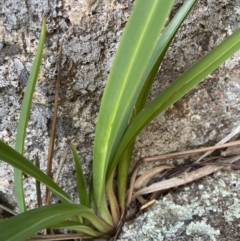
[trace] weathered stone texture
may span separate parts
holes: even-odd
[[[47,35],[41,71],[33,100],[33,104],[26,139],[26,156],[32,160],[37,153],[40,157],[41,169],[45,170],[49,138],[50,126],[52,114],[58,55],[58,43],[63,34],[67,33],[63,49],[62,77],[61,82],[59,116],[57,127],[57,132],[55,162],[52,172],[56,172],[57,164],[65,151],[70,140],[76,145],[83,160],[85,174],[89,177],[95,124],[103,90],[115,51],[125,23],[130,12],[131,6],[120,1],[113,5],[109,2],[102,3],[97,1],[81,1],[77,2],[63,1],[24,1],[15,2],[10,0],[3,3],[1,21],[1,48],[0,57],[1,61],[0,72],[0,85],[1,89],[0,104],[1,119],[0,128],[0,138],[14,146],[17,124],[22,98],[37,45],[41,26],[41,16],[45,14],[47,21]],[[61,174],[59,182],[76,200],[76,194],[75,169],[70,154]],[[1,191],[13,198],[12,168],[1,162],[1,178],[2,182]],[[32,207],[36,205],[36,201],[34,189],[34,180],[26,177],[25,182],[27,204]]]
[[[240,185],[239,180],[239,171],[233,172],[228,170],[219,172],[213,177],[206,177],[198,183],[194,183],[186,187],[179,188],[166,196],[161,200],[156,203],[136,219],[128,222],[123,226],[123,231],[118,240],[121,241],[130,241],[139,240],[148,241],[152,240],[165,241],[212,241],[223,240],[227,241],[234,240],[239,240],[240,237],[238,232],[239,226],[240,211],[239,206],[240,201],[239,190]]]
[[[58,162],[66,149],[68,141],[74,142],[83,161],[85,174],[89,178],[95,124],[102,94],[119,39],[132,7],[132,2],[123,0],[113,1],[81,0],[77,1],[69,0],[27,0],[23,1],[1,0],[0,29],[0,138],[14,147],[17,123],[24,91],[29,73],[36,49],[40,32],[41,22],[41,16],[45,14],[47,21],[47,36],[41,70],[31,111],[31,117],[28,125],[25,152],[27,157],[32,160],[37,153],[40,157],[41,169],[45,171],[51,119],[52,114],[58,55],[58,42],[66,31],[67,35],[63,48],[63,56],[59,114],[53,172],[57,170]],[[134,154],[134,159],[141,157],[214,144],[231,131],[239,122],[240,113],[239,96],[240,84],[239,51],[190,93],[153,122],[137,139]],[[150,99],[155,96],[195,62],[240,26],[240,2],[236,0],[231,1],[223,0],[216,1],[210,0],[200,0],[181,28],[170,49],[154,84]],[[59,182],[75,201],[77,200],[76,192],[75,171],[72,158],[69,154],[61,174]],[[0,167],[0,193],[14,205],[12,168],[1,162]],[[36,203],[34,180],[25,176],[26,201],[29,207],[34,207]],[[175,5],[174,12],[179,8],[184,0],[177,0]]]

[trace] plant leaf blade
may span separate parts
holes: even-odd
[[[70,145],[72,153],[74,158],[76,170],[77,176],[77,180],[78,192],[81,205],[82,204],[88,206],[88,199],[87,188],[85,183],[85,179],[83,173],[81,162],[81,161],[77,153],[76,148],[72,145]]]
[[[146,75],[145,70],[145,66],[149,61],[165,22],[169,14],[174,1],[172,0],[167,1],[163,0],[153,1],[137,0],[127,23],[112,66],[104,93],[99,113],[94,142],[93,161],[93,183],[95,199],[98,208],[101,209],[102,203],[104,199],[104,194],[105,176],[109,161],[114,154],[126,128],[133,109],[145,80],[142,76]]]
[[[78,215],[84,216],[92,221],[97,222],[101,222],[101,220],[99,219],[95,221],[93,220],[97,217],[92,210],[82,205],[72,204],[53,204],[45,206],[25,212],[1,222],[0,229],[0,240],[8,241],[25,240],[30,236],[37,231],[55,224],[62,222],[71,217]],[[106,230],[103,228],[104,232]]]
[[[16,168],[33,177],[41,182],[47,186],[62,202],[66,202],[71,203],[71,201],[69,197],[55,182],[38,168],[18,152],[0,140],[0,160],[6,162]]]
[[[145,127],[158,115],[162,113],[173,104],[187,93],[199,83],[208,75],[237,51],[240,49],[240,30],[238,30],[230,36],[195,64],[160,94],[137,115],[131,123],[126,132],[121,142],[117,153],[114,159],[118,160],[124,151],[132,142],[141,131]]]
[[[45,18],[43,18],[42,23],[42,29],[38,46],[37,52],[33,64],[26,89],[24,95],[19,121],[17,129],[16,143],[15,148],[19,153],[23,154],[24,144],[26,131],[30,110],[32,99],[38,76],[42,59],[42,56],[44,45],[46,34],[46,22]],[[26,211],[26,208],[24,196],[22,176],[22,171],[20,170],[15,168],[14,171],[14,183],[16,199],[20,213]]]
[[[196,4],[197,0],[186,0],[174,17],[165,29],[161,35],[159,39],[154,52],[152,56],[152,61],[149,62],[149,66],[145,70],[150,72],[149,73],[144,84],[137,101],[133,112],[131,117],[130,124],[132,120],[139,112],[143,108],[145,104],[151,88],[153,82],[158,71],[160,65],[173,39],[181,25],[195,4]],[[122,208],[125,207],[125,195],[127,179],[128,175],[128,171],[132,157],[132,153],[134,145],[134,139],[132,144],[127,147],[121,157],[121,160],[119,161],[117,170],[118,172],[118,194],[119,202]],[[111,163],[107,171],[107,175],[106,179],[108,180],[112,172],[116,166],[117,159],[114,159]]]
[[[70,221],[64,221],[64,222],[56,224],[57,225],[52,225],[48,228],[55,229],[64,229],[75,230],[75,231],[83,233],[89,235],[93,237],[100,237],[104,234],[88,226],[80,224],[81,223]]]

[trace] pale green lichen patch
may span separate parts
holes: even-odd
[[[240,203],[239,199],[235,199],[234,197],[234,204],[228,207],[228,209],[225,213],[224,211],[224,216],[227,222],[231,222],[235,220],[233,219],[239,219],[240,217]]]
[[[195,222],[197,223],[192,222],[189,224],[186,230],[186,234],[192,236],[198,237],[198,236],[202,237],[207,236],[213,241],[215,241],[216,240],[215,235],[219,235],[220,233],[220,231],[218,230],[216,230],[209,225],[202,221],[200,222]]]
[[[124,225],[122,233],[119,240],[124,241],[144,240],[149,241],[161,240],[168,241],[183,241],[188,240],[192,241],[225,240],[240,240],[239,228],[240,218],[240,171],[227,170],[222,172],[215,176],[206,177],[185,187],[181,187],[174,191],[155,203],[149,210],[141,215],[135,220],[130,221]]]
[[[147,212],[142,215],[142,221],[138,223],[142,226],[135,232],[131,232],[131,240],[160,240],[160,241],[167,237],[169,238],[173,236],[176,232],[182,228],[184,224],[184,221],[191,220],[193,215],[192,208],[186,206],[182,206],[178,205],[171,201],[168,201],[167,206],[163,201],[159,201],[154,205],[154,209],[157,212]],[[126,232],[120,240],[125,240],[125,236],[129,236],[129,232],[126,230],[131,227],[131,223],[127,229],[123,228]],[[163,219],[156,219],[156,217],[160,217],[162,216],[166,217]],[[153,232],[149,232],[150,229]]]

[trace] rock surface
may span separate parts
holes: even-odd
[[[132,7],[132,1],[117,0],[113,1],[82,0],[78,1],[68,0],[33,0],[23,1],[3,0],[0,9],[0,138],[14,147],[17,123],[24,91],[36,49],[40,32],[41,16],[45,14],[47,21],[47,35],[41,71],[35,93],[27,133],[25,152],[26,157],[32,160],[38,152],[42,171],[46,169],[46,162],[52,114],[58,54],[58,42],[67,31],[67,38],[63,47],[63,57],[59,116],[58,120],[53,173],[56,172],[60,158],[66,150],[68,141],[76,145],[78,151],[83,161],[85,175],[89,177],[91,170],[92,149],[95,124],[102,94],[119,39]],[[240,100],[239,96],[240,84],[239,51],[196,88],[148,126],[137,139],[134,154],[134,159],[145,156],[149,156],[214,144],[228,134],[239,123],[240,115]],[[167,55],[151,92],[150,100],[172,82],[190,66],[240,26],[240,2],[236,0],[231,1],[223,0],[200,0],[181,28],[172,45]],[[159,231],[159,235],[166,238],[170,229],[184,233],[189,239],[178,240],[191,240],[191,234],[200,227],[208,227],[211,232],[207,237],[219,240],[235,240],[221,237],[218,231],[220,228],[206,222],[205,218],[193,221],[194,211],[189,212],[186,218],[167,226],[166,231]],[[0,161],[0,202],[6,199],[11,207],[16,207],[13,188],[13,169]],[[168,210],[182,206],[182,211],[186,210],[185,205],[193,210],[198,203],[197,201],[182,202],[184,195],[191,197],[193,185],[188,186],[189,190],[178,189],[179,193],[175,193],[167,196],[154,207],[158,209],[163,207]],[[71,155],[69,154],[58,182],[71,196],[77,202],[75,169]],[[36,207],[35,183],[33,179],[26,176],[24,185],[28,207]],[[149,221],[149,226],[156,228],[155,224],[150,223],[150,217],[154,215],[149,211],[141,217]],[[219,181],[214,177],[205,179],[217,187]],[[184,0],[177,0],[173,12],[179,8]],[[219,178],[224,178],[225,174],[221,174]],[[209,240],[197,238],[192,240]],[[228,206],[235,205],[233,201]],[[192,229],[188,228],[191,223]],[[171,204],[168,208],[167,203]]]
[[[195,182],[188,186],[179,188],[173,192],[167,195],[161,200],[157,201],[151,208],[137,218],[128,222],[123,226],[123,230],[118,241],[130,241],[139,240],[148,241],[152,240],[165,241],[178,241],[193,240],[195,241],[240,240],[239,228],[240,212],[239,203],[240,205],[240,184],[239,180],[240,176],[240,172],[228,170],[216,173],[213,177],[207,177],[198,182]]]

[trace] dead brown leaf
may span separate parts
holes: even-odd
[[[159,173],[165,170],[173,168],[175,166],[167,165],[161,165],[163,166],[159,166],[152,169],[148,171],[142,175],[136,180],[134,185],[134,189],[137,190],[147,185],[147,184],[151,179],[153,177]]]
[[[217,171],[222,169],[225,166],[213,165],[209,165],[198,169],[189,173],[184,174],[180,177],[176,177],[166,180],[158,182],[155,183],[147,187],[145,187],[141,189],[135,193],[134,194],[132,199],[134,200],[138,196],[142,195],[172,188],[187,184],[188,183],[192,182]],[[233,163],[239,160],[240,156],[235,156],[237,157],[227,158],[229,159],[224,159],[223,163]]]

